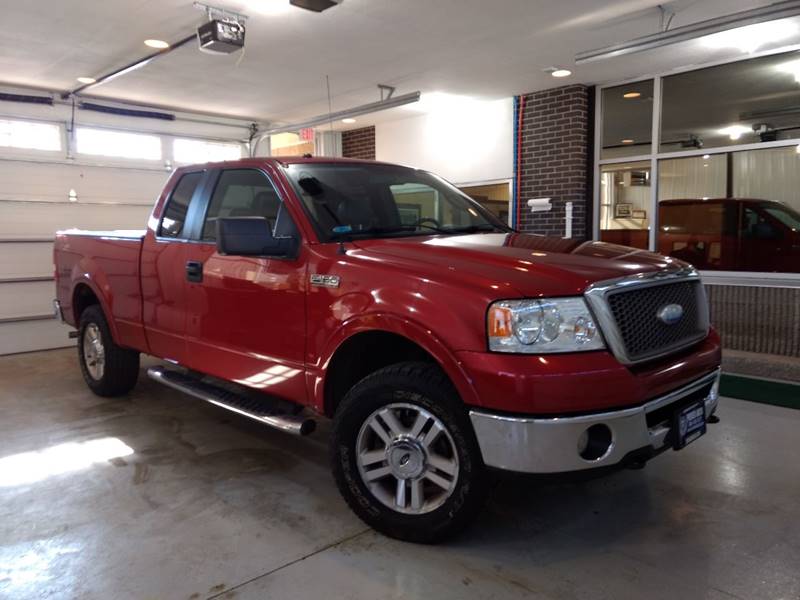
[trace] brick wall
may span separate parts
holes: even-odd
[[[573,85],[532,93],[524,96],[522,135],[522,152],[519,166],[520,176],[520,231],[563,236],[565,229],[565,203],[573,201],[573,238],[590,238],[587,221],[589,189],[589,153],[590,143],[589,88],[582,85]],[[553,208],[548,212],[531,213],[527,205],[527,199],[550,197]]]
[[[348,158],[375,160],[375,130],[374,126],[366,127],[342,132],[342,156]]]

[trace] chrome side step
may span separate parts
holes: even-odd
[[[268,426],[296,435],[308,435],[316,429],[316,421],[304,415],[281,414],[270,411],[264,403],[222,388],[185,374],[162,366],[148,368],[147,374],[150,378],[167,386],[244,416],[248,417]]]

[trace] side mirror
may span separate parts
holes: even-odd
[[[217,250],[220,255],[247,256],[293,257],[296,252],[296,239],[291,237],[274,238],[268,219],[262,217],[237,217],[233,218],[218,218],[216,223],[217,231]]]

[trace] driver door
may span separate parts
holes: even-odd
[[[220,255],[216,247],[216,219],[222,217],[267,217],[276,237],[299,236],[299,232],[270,177],[263,170],[248,168],[218,170],[201,229],[194,243],[187,245],[187,264],[192,263],[194,275],[188,282],[188,314],[187,321],[188,367],[295,401],[305,401],[304,360],[306,331],[305,274],[304,250],[301,243],[295,257],[248,257]]]

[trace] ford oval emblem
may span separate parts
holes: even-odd
[[[657,311],[657,318],[666,325],[673,325],[679,322],[683,316],[684,310],[682,306],[678,304],[670,304],[664,306]]]

